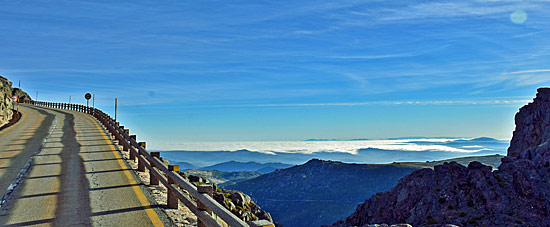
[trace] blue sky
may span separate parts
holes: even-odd
[[[298,140],[313,138],[380,138],[414,136],[441,136],[510,138],[513,128],[513,116],[518,109],[534,96],[537,87],[549,85],[550,25],[549,2],[543,1],[328,1],[54,1],[3,1],[0,10],[0,74],[13,81],[22,80],[22,88],[33,96],[38,90],[40,99],[66,102],[71,95],[74,102],[84,102],[83,93],[95,92],[97,106],[112,114],[114,98],[119,97],[119,119],[141,138],[154,145],[172,142],[221,141]]]

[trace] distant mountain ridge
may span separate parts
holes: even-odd
[[[180,169],[182,170],[186,170],[190,169],[194,170],[202,168],[201,167],[197,165],[187,162],[171,162],[171,164],[175,165],[179,165]]]
[[[355,209],[358,204],[378,192],[387,190],[396,185],[399,179],[421,168],[430,168],[444,161],[430,162],[410,162],[387,164],[353,164],[331,161],[312,159],[305,164],[283,169],[248,180],[231,184],[222,184],[220,187],[242,191],[251,196],[254,201],[264,209],[271,213],[274,219],[286,226],[318,226],[331,223],[340,218],[344,218]],[[503,156],[493,155],[489,156],[472,157],[453,159],[466,164],[473,160],[478,160],[485,163],[498,164]]]
[[[328,151],[324,151],[312,153],[291,151],[285,152],[259,152],[242,149],[235,151],[162,151],[162,156],[173,162],[186,162],[201,167],[210,166],[229,161],[243,162],[274,163],[301,164],[315,158],[325,160],[332,160],[352,163],[388,163],[396,161],[401,162],[442,160],[460,157],[499,154],[504,155],[509,144],[508,140],[483,139],[479,138],[477,139],[442,141],[409,141],[411,142],[403,141],[398,143],[404,144],[408,143],[426,146],[435,145],[440,145],[449,147],[460,150],[464,150],[466,152],[455,152],[436,150],[410,151],[402,150],[388,150],[372,148],[363,149],[359,149],[352,153]],[[317,142],[295,141],[306,143],[315,143]],[[328,141],[331,143],[337,143],[341,141]],[[321,143],[327,141],[318,141]],[[442,146],[433,146],[437,148]]]
[[[225,172],[248,171],[256,171],[262,173],[269,173],[275,171],[276,169],[280,169],[287,168],[293,166],[293,165],[281,163],[269,163],[247,162],[229,161],[210,166],[199,168],[199,170],[215,170]]]

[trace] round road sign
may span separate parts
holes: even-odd
[[[17,102],[18,100],[18,98],[15,94],[13,97],[12,95],[12,100],[13,102]]]
[[[92,95],[90,93],[86,93],[85,96],[86,99],[88,100],[92,98]]]

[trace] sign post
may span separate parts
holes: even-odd
[[[92,97],[93,96],[89,93],[87,93],[85,94],[85,98],[87,101],[87,106],[86,111],[89,115],[90,114],[89,109],[89,101]]]
[[[115,98],[115,123],[117,119],[117,98]]]
[[[93,94],[93,98],[92,102],[93,104],[93,109],[92,107],[93,110],[92,115],[95,115],[95,94]]]
[[[89,93],[87,93],[85,94],[85,98],[87,101],[87,107],[89,107],[89,101],[92,97],[93,96]]]
[[[15,110],[15,104],[18,100],[18,96],[17,95],[13,95],[11,98],[14,105],[12,105],[12,108],[14,112]]]

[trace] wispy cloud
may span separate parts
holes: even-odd
[[[308,103],[288,104],[250,104],[228,105],[204,105],[188,106],[186,107],[207,108],[215,108],[238,107],[318,107],[341,106],[360,106],[383,105],[500,105],[519,104],[531,102],[533,100],[480,100],[476,101],[472,100],[458,100],[446,101],[441,100],[437,101],[391,101],[369,102],[361,102],[339,103]]]
[[[507,73],[510,74],[520,74],[533,73],[537,73],[550,72],[550,69],[533,69],[535,70],[530,70],[518,71]]]
[[[329,58],[346,59],[380,59],[395,58],[410,57],[415,56],[418,54],[410,53],[403,53],[399,54],[395,54],[379,55],[369,55],[349,56],[329,56]]]

